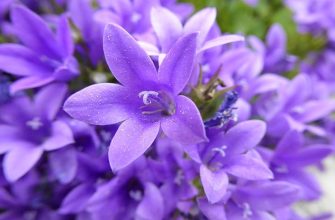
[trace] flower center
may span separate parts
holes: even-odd
[[[141,201],[141,200],[143,196],[141,191],[139,190],[132,190],[129,192],[129,196],[134,200],[137,201]]]
[[[33,130],[37,130],[44,125],[42,124],[44,123],[42,123],[40,118],[38,117],[34,117],[33,119],[26,122],[26,125],[32,129]]]
[[[10,84],[9,79],[8,81],[7,77],[0,75],[0,104],[4,103],[10,99],[10,94],[9,90]]]
[[[174,102],[171,99],[165,92],[159,91],[160,92],[154,91],[143,91],[139,93],[139,97],[142,98],[143,104],[144,104],[141,108],[143,116],[144,115],[150,115],[159,113],[163,115],[171,115],[175,114],[175,110],[176,111]]]
[[[174,179],[174,183],[178,184],[176,185],[181,185],[181,184],[185,177],[183,171],[182,170],[178,170],[176,175]]]
[[[234,107],[235,104],[238,98],[238,94],[234,91],[230,91],[225,94],[225,99],[218,112],[215,113],[214,117],[211,118],[205,121],[204,123],[206,127],[217,127],[221,128],[222,127],[230,121],[237,121],[237,114],[235,113],[236,107]]]
[[[130,17],[131,22],[136,23],[140,20],[142,16],[141,15],[141,14],[135,12],[135,13],[132,14],[131,19]]]

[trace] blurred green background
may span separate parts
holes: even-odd
[[[248,6],[243,0],[180,0],[184,2],[192,3],[197,11],[205,7],[216,7],[218,11],[217,21],[223,32],[232,33],[242,33],[248,35],[254,35],[264,39],[270,26],[275,23],[280,23],[284,28],[287,34],[288,42],[288,52],[304,59],[310,52],[322,50],[324,48],[326,40],[322,37],[313,37],[308,34],[303,34],[298,32],[297,27],[294,21],[292,12],[284,5],[283,0],[259,0],[259,4],[255,7]]]

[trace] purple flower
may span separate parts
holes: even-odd
[[[41,220],[45,219],[62,220],[68,219],[68,216],[63,216],[56,211],[54,207],[59,205],[67,189],[61,185],[56,185],[49,181],[43,176],[39,174],[36,170],[33,170],[22,178],[14,183],[6,185],[0,188],[0,208],[5,210],[0,213],[0,220],[9,220],[7,219],[15,220],[28,219]]]
[[[237,186],[232,193],[232,198],[226,205],[226,211],[227,219],[232,220],[248,219],[253,220],[275,220],[276,218],[272,215],[276,210],[280,210],[289,206],[298,200],[299,188],[292,184],[282,181],[261,181],[257,182],[248,182],[245,184]]]
[[[5,153],[3,164],[4,173],[6,178],[12,182],[17,180],[29,171],[40,159],[44,151],[52,151],[63,147],[69,144],[73,143],[72,133],[69,127],[61,120],[56,120],[56,116],[62,104],[67,90],[65,84],[52,84],[44,88],[35,96],[34,103],[27,96],[20,96],[1,106],[0,113],[0,153]],[[55,95],[54,91],[58,91]]]
[[[273,178],[272,172],[267,167],[257,152],[252,150],[260,141],[264,137],[266,126],[262,121],[250,120],[238,124],[230,129],[226,133],[223,131],[218,132],[216,131],[208,132],[209,142],[198,145],[198,152],[191,147],[187,149],[188,152],[193,159],[201,164],[200,171],[201,182],[202,182],[206,195],[210,203],[215,203],[220,201],[226,194],[229,183],[228,173],[238,178],[249,180],[261,180]]]
[[[146,219],[150,220],[159,219],[163,219],[164,215],[164,206],[162,194],[154,182],[154,176],[144,157],[142,157],[130,166],[120,171],[116,177],[111,180],[100,183],[94,193],[90,195],[92,189],[86,187],[86,190],[83,183],[80,190],[78,187],[68,195],[63,204],[62,211],[66,206],[67,209],[78,210],[78,208],[89,213],[93,220],[97,219]],[[82,197],[80,200],[78,196]]]
[[[184,25],[183,25],[178,17],[173,13],[167,9],[162,7],[154,7],[151,12],[151,23],[157,37],[160,46],[160,50],[163,54],[167,52],[178,38],[179,38],[183,35],[188,34],[195,32],[199,32],[197,40],[197,54],[198,54],[209,49],[233,42],[243,41],[244,37],[237,35],[227,35],[219,36],[213,39],[208,40],[207,38],[210,31],[214,26],[215,22],[216,14],[216,9],[212,8],[206,8],[198,12],[188,19]],[[151,53],[149,48],[149,54]],[[159,49],[154,49],[157,51]]]
[[[334,149],[330,145],[322,144],[313,144],[309,146],[304,146],[303,140],[303,135],[297,131],[293,130],[294,131],[288,131],[280,141],[277,146],[273,153],[271,154],[269,163],[275,175],[276,179],[293,183],[301,188],[300,197],[306,200],[315,199],[319,197],[321,193],[318,185],[316,181],[312,176],[312,175],[305,171],[306,166],[317,165],[321,161],[332,153]]]
[[[167,136],[184,144],[193,144],[206,140],[205,131],[200,114],[194,103],[188,98],[179,94],[184,88],[189,78],[193,67],[195,55],[196,34],[190,34],[180,39],[169,52],[157,71],[152,61],[129,34],[119,26],[113,25],[108,25],[105,30],[104,37],[104,50],[107,62],[115,77],[122,85],[114,84],[99,84],[88,87],[71,96],[66,102],[64,106],[65,111],[75,118],[95,125],[106,125],[122,122],[111,143],[109,150],[109,161],[113,170],[118,170],[128,165],[144,153],[150,146],[156,138],[161,128]]]
[[[48,26],[48,24],[30,10],[22,6],[13,6],[11,10],[11,15],[14,33],[15,35],[25,46],[19,44],[9,43],[0,44],[0,69],[21,78],[11,85],[11,92],[14,93],[20,90],[39,87],[55,81],[62,82],[66,82],[79,74],[76,60],[73,56],[74,45],[71,36],[71,32],[66,16],[61,16],[57,25],[57,32],[54,34]]]
[[[155,175],[155,179],[158,181],[158,185],[162,184],[160,188],[164,199],[165,208],[164,208],[166,215],[172,215],[175,209],[179,208],[185,200],[190,200],[198,194],[198,190],[192,183],[195,178],[197,178],[198,172],[198,167],[195,162],[184,157],[183,146],[180,144],[167,138],[162,138],[157,140],[154,147],[153,152],[149,152],[149,156],[148,163],[152,169],[152,171]]]
[[[285,88],[280,88],[277,94],[273,98],[277,99],[276,104],[271,107],[275,109],[274,114],[267,120],[274,125],[268,128],[268,133],[274,136],[280,136],[286,133],[285,131],[293,129],[300,131],[309,131],[317,135],[324,136],[325,132],[322,128],[316,125],[310,125],[310,123],[326,116],[335,110],[335,101],[329,98],[329,97],[321,99],[317,98],[313,98],[313,83],[312,79],[305,74],[300,74],[293,79],[293,80],[289,82]],[[267,99],[271,102],[271,98]],[[268,101],[264,100],[262,101],[266,102]]]
[[[309,32],[315,35],[320,35],[326,32],[330,41],[335,41],[335,28],[334,23],[335,17],[334,15],[335,5],[334,1],[330,0],[325,0],[321,1],[315,0],[287,0],[285,1],[288,6],[294,13],[294,18],[298,25],[300,31],[305,32]]]

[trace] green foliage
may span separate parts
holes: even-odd
[[[281,24],[284,28],[287,34],[288,42],[287,48],[289,53],[299,56],[301,58],[305,58],[309,52],[322,50],[325,45],[325,40],[324,36],[314,37],[308,34],[304,34],[299,32],[293,18],[293,14],[282,2],[282,0],[260,0],[259,4],[255,7],[252,7],[246,4],[241,0],[183,0],[182,1],[194,4],[196,10],[199,10],[205,7],[216,7],[218,11],[217,21],[223,32],[232,33],[242,33],[248,35],[254,35],[264,40],[267,32],[271,25],[275,23]]]

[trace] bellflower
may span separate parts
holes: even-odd
[[[197,53],[200,53],[206,50],[216,47],[221,46],[225,44],[244,40],[243,36],[235,35],[227,35],[219,36],[213,39],[207,40],[208,35],[211,29],[215,23],[216,13],[216,9],[212,8],[207,8],[202,10],[198,12],[188,19],[184,25],[183,25],[178,17],[173,13],[167,9],[162,7],[154,7],[151,12],[151,21],[153,29],[158,39],[159,44],[161,53],[164,54],[168,51],[176,40],[183,35],[188,34],[194,32],[199,32],[199,35],[197,39]],[[156,47],[152,44],[147,53],[152,54],[150,48]],[[155,49],[154,51],[159,51],[159,49]],[[143,45],[145,48],[146,44]]]
[[[293,130],[294,131],[288,131],[278,144],[270,159],[270,165],[275,175],[276,179],[293,183],[301,188],[300,197],[306,200],[315,199],[319,197],[321,192],[316,181],[311,174],[304,170],[305,167],[313,165],[317,165],[323,159],[328,156],[332,153],[334,149],[330,145],[322,144],[313,144],[309,146],[303,146],[303,135],[297,131]]]
[[[289,82],[286,88],[280,88],[279,92],[277,95],[277,105],[273,107],[276,109],[276,113],[269,119],[269,123],[275,124],[275,126],[271,126],[268,130],[269,134],[276,136],[283,135],[288,129],[295,129],[299,131],[304,131],[306,130],[321,136],[325,133],[323,129],[316,125],[311,125],[310,123],[328,115],[335,110],[335,104],[334,100],[328,98],[324,99],[313,99],[313,90],[311,90],[312,84],[311,78],[304,74],[300,74],[293,79],[293,80]]]
[[[40,159],[44,151],[52,151],[63,147],[69,144],[73,143],[73,137],[70,128],[62,121],[55,118],[60,108],[67,90],[65,84],[52,84],[47,87],[43,88],[36,96],[33,103],[27,96],[20,96],[1,106],[0,111],[0,128],[1,132],[0,137],[0,153],[5,153],[3,164],[4,173],[6,178],[10,181],[15,181],[28,172]],[[53,91],[58,91],[57,95]]]
[[[107,25],[104,35],[104,50],[107,62],[115,77],[122,85],[105,83],[90,86],[73,95],[65,102],[64,109],[73,117],[97,125],[106,125],[122,122],[111,142],[109,150],[109,161],[113,170],[118,170],[128,165],[144,153],[150,146],[156,138],[161,128],[167,136],[184,144],[193,144],[206,140],[205,131],[200,114],[194,103],[188,98],[179,94],[184,88],[190,76],[194,64],[196,41],[196,34],[187,35],[179,40],[169,52],[157,72],[153,63],[146,53],[126,31],[117,25]]]
[[[53,33],[46,22],[42,20],[39,16],[23,6],[14,5],[11,9],[11,17],[15,36],[25,45],[10,43],[5,43],[0,45],[0,69],[21,78],[11,85],[11,92],[14,93],[20,90],[39,87],[55,81],[60,82],[66,82],[78,75],[77,62],[73,55],[74,46],[71,36],[71,31],[69,25],[65,16],[60,17],[57,27],[57,33]]]
[[[335,17],[334,15],[335,5],[334,1],[330,0],[316,1],[318,0],[286,0],[285,2],[291,9],[294,13],[294,18],[298,25],[299,29],[303,32],[309,32],[316,35],[320,35],[324,32],[326,32],[330,41],[335,41],[335,30],[334,21]]]
[[[282,181],[261,181],[259,182],[248,182],[244,184],[237,186],[232,194],[232,199],[227,203],[226,208],[226,215],[228,220],[238,220],[242,219],[255,220],[273,220],[278,219],[272,214],[278,210],[288,207],[292,204],[298,200],[299,188],[292,184]],[[281,219],[285,220],[284,218]]]
[[[151,28],[150,15],[152,8],[161,6],[169,9],[176,13],[180,19],[184,19],[193,12],[193,8],[190,4],[184,3],[178,3],[174,0],[140,0],[136,1],[128,0],[117,0],[113,1],[105,0],[99,0],[102,9],[97,12],[95,16],[97,20],[104,22],[106,24],[111,23],[117,23],[138,39],[143,39],[151,41]]]
[[[182,145],[178,143],[167,138],[162,138],[155,142],[154,154],[153,158],[148,159],[148,163],[152,169],[153,173],[155,174],[155,178],[162,186],[160,187],[164,200],[165,207],[164,210],[167,215],[172,215],[174,210],[181,206],[185,203],[190,200],[198,194],[198,189],[191,182],[197,177],[197,173],[198,169],[197,164],[193,161],[188,159],[184,157],[184,153]]]
[[[104,219],[123,219],[128,220],[136,218],[142,219],[155,220],[155,219],[160,220],[164,218],[164,207],[163,198],[159,188],[153,183],[152,169],[148,165],[143,157],[142,157],[130,166],[118,172],[117,176],[111,180],[100,184],[98,188],[95,192],[89,199],[87,202],[86,209],[91,215],[93,220]]]
[[[59,185],[55,185],[42,177],[36,170],[33,170],[22,178],[14,183],[0,188],[1,201],[0,202],[0,207],[6,210],[0,214],[0,219],[6,220],[11,219],[11,220],[30,219],[38,220],[49,219],[65,220],[69,218],[60,214],[53,208],[60,203],[65,194],[66,187]]]
[[[201,164],[200,169],[200,177],[207,197],[210,203],[215,203],[220,201],[226,194],[229,182],[228,174],[232,175],[238,178],[249,180],[260,180],[269,179],[273,177],[272,173],[261,159],[258,153],[251,151],[260,141],[264,135],[266,127],[263,122],[254,120],[242,122],[227,131],[226,133],[222,131],[218,132],[216,131],[208,132],[209,142],[198,145],[198,151],[188,147],[188,152],[193,159]]]

